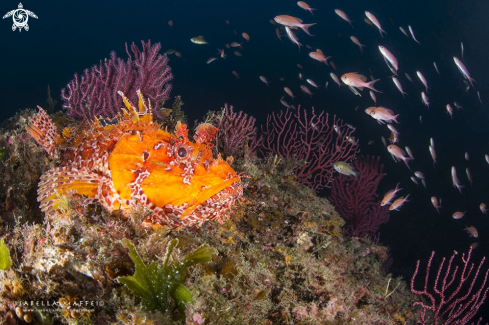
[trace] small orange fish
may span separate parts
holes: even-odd
[[[237,79],[239,79],[239,74],[234,70],[233,69],[232,73],[235,77],[236,76]]]
[[[375,16],[371,13],[367,11],[365,11],[365,14],[368,19],[377,27],[382,38],[383,36],[382,32],[383,33],[388,34],[382,29],[381,25]]]
[[[462,193],[461,189],[466,186],[461,185],[459,181],[457,176],[456,169],[454,166],[452,166],[451,171],[452,178],[452,182],[453,186],[457,188],[459,191],[461,195]]]
[[[242,57],[242,55],[239,51],[235,51],[234,54],[239,57]]]
[[[463,229],[466,230],[468,234],[470,234],[471,237],[478,238],[478,233],[477,229],[473,226],[468,227],[466,226],[467,227]]]
[[[224,59],[228,56],[226,55],[224,49],[218,49],[218,53],[216,54],[220,55],[221,58]]]
[[[434,195],[432,198],[431,196],[431,201],[433,205],[439,214],[440,214],[439,208],[440,208],[442,207],[438,204],[438,200]]]
[[[243,43],[233,42],[231,43],[231,47],[240,47],[242,44]]]
[[[351,36],[350,38],[354,44],[358,45],[360,50],[361,54],[363,54],[363,48],[365,45],[360,43],[360,42],[355,36]]]
[[[386,48],[384,46],[380,45],[378,47],[388,67],[393,69],[394,71],[394,73],[397,77],[398,66],[398,62],[394,55]]]
[[[487,214],[487,207],[485,203],[481,203],[480,205],[480,209],[483,214]]]
[[[392,199],[395,197],[396,193],[403,189],[401,188],[399,188],[400,183],[399,182],[396,186],[396,188],[387,192],[382,200],[380,204],[382,206],[389,204],[391,204]]]
[[[404,98],[407,93],[403,91],[403,90],[402,86],[400,82],[396,77],[392,77],[392,79],[397,88],[401,93],[403,97]]]
[[[408,163],[413,158],[407,157],[405,151],[396,145],[394,144],[392,144],[386,147],[388,151],[391,155],[394,160],[394,161],[403,160],[408,168],[411,170],[411,169]]]
[[[400,114],[394,115],[393,111],[387,108],[381,106],[379,107],[370,107],[366,109],[365,108],[365,112],[373,118],[376,119],[379,124],[385,124],[385,122],[391,123],[393,121],[397,123],[397,118]]]
[[[367,82],[367,78],[363,75],[357,73],[351,72],[353,73],[345,73],[341,78],[342,82],[351,87],[357,88],[361,90],[363,90],[363,88],[368,88],[376,92],[382,93],[373,87],[373,85],[380,79],[373,80],[369,82]]]
[[[465,216],[466,210],[465,212],[457,211],[454,214],[453,212],[452,218],[455,219],[460,219]]]
[[[299,50],[300,52],[300,48],[302,45],[298,40],[296,36],[291,29],[287,26],[285,27],[286,33],[288,37],[294,44],[298,45]]]
[[[306,2],[302,1],[298,1],[297,4],[299,7],[305,10],[307,10],[313,15],[314,15],[312,11],[318,9],[311,8]]]
[[[336,14],[344,20],[348,22],[350,24],[352,28],[354,28],[352,24],[352,22],[349,18],[342,10],[336,9],[334,10]]]
[[[389,207],[389,208],[390,211],[394,210],[399,211],[399,208],[402,207],[405,202],[410,202],[407,200],[410,195],[409,193],[406,197],[401,197],[394,201]]]
[[[287,26],[293,28],[300,28],[307,34],[311,36],[314,36],[309,33],[308,27],[309,28],[312,26],[316,25],[316,23],[308,24],[302,24],[302,20],[298,18],[286,15],[280,15],[275,17],[274,16],[275,23],[276,22],[284,26]]]
[[[280,32],[278,28],[275,29],[276,36],[277,36],[279,40],[283,42],[281,38]]]
[[[269,83],[266,77],[264,76],[259,76],[259,79],[263,82],[268,86],[270,85],[268,85]]]
[[[248,34],[244,32],[243,31],[242,36],[243,38],[249,42],[250,38]]]
[[[326,64],[327,65],[329,65],[327,61],[332,56],[325,57],[323,53],[320,49],[318,49],[314,52],[310,52],[309,55],[312,58],[320,62],[322,62]]]
[[[306,87],[308,86],[302,85],[300,87],[303,92],[310,95],[312,99],[312,95],[311,91]]]
[[[422,103],[429,108],[429,104],[430,105],[429,99],[425,93],[426,92],[421,92]]]
[[[29,120],[27,131],[53,158],[60,161],[61,167],[54,168],[41,175],[38,193],[41,210],[49,215],[57,215],[61,197],[76,193],[98,200],[110,212],[121,209],[123,213],[129,213],[138,203],[153,211],[143,222],[143,226],[167,225],[175,230],[193,226],[200,226],[203,222],[214,219],[221,220],[237,199],[242,196],[242,187],[240,178],[227,162],[220,158],[214,159],[211,149],[218,130],[210,124],[204,123],[197,127],[194,137],[195,142],[189,141],[187,126],[178,121],[174,135],[162,130],[159,124],[153,121],[152,110],[138,89],[139,106],[133,105],[125,95],[119,91],[126,108],[115,118],[109,121],[97,118],[92,122],[91,127],[70,138],[66,138],[58,133],[56,126],[47,114],[39,106],[39,113]]]
[[[173,25],[173,22],[174,21],[170,20],[169,19],[168,24],[172,29]]]
[[[288,87],[284,87],[284,91],[294,100],[295,97],[292,92]]]

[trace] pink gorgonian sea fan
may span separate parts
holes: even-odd
[[[68,115],[76,119],[83,120],[83,119],[92,120],[96,117],[113,118],[120,112],[120,108],[124,106],[118,91],[122,91],[132,102],[137,103],[138,99],[136,91],[140,89],[144,97],[149,99],[154,112],[158,117],[163,118],[158,112],[162,102],[168,99],[171,88],[170,82],[173,77],[168,62],[168,58],[159,53],[161,46],[159,42],[151,46],[151,40],[147,42],[142,41],[142,51],[133,42],[130,48],[134,57],[133,59],[126,42],[127,62],[117,57],[115,51],[111,52],[109,60],[102,61],[90,69],[86,69],[80,77],[76,72],[74,78],[62,91],[61,96],[64,102],[63,107]]]

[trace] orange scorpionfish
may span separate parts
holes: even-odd
[[[210,149],[217,133],[217,128],[207,123],[200,124],[196,129],[193,143],[189,140],[187,126],[178,121],[174,135],[164,131],[153,121],[151,105],[147,106],[142,94],[138,90],[139,108],[135,107],[123,93],[119,92],[127,109],[122,108],[122,113],[111,121],[95,118],[90,128],[72,136],[68,128],[60,135],[54,123],[39,105],[39,113],[29,120],[27,131],[49,154],[52,158],[61,161],[61,167],[53,168],[42,175],[39,183],[38,198],[42,211],[49,215],[55,214],[59,205],[60,196],[75,193],[96,199],[110,212],[120,209],[124,213],[135,207],[137,202],[153,211],[144,221],[143,226],[150,227],[160,225],[167,225],[175,230],[196,225],[200,226],[205,221],[216,219],[222,223],[221,219],[243,193],[241,179],[226,161],[222,160],[220,154],[215,160]]]

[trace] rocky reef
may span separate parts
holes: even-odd
[[[46,218],[40,211],[36,200],[37,183],[41,174],[57,164],[24,132],[27,120],[35,111],[25,110],[3,124],[0,136],[0,235],[8,249],[12,264],[0,272],[0,324],[327,324],[415,324],[416,309],[412,307],[415,298],[402,279],[386,274],[383,267],[389,257],[387,248],[367,238],[347,238],[342,235],[344,222],[327,199],[319,197],[309,188],[299,184],[292,171],[300,162],[282,160],[272,155],[260,159],[246,152],[234,157],[233,168],[242,174],[245,189],[243,198],[233,207],[229,217],[222,225],[216,221],[176,232],[164,227],[149,229],[140,226],[149,212],[142,207],[135,208],[130,215],[110,214],[94,200],[75,194],[63,198],[56,215]],[[60,128],[74,122],[58,113],[54,118]]]

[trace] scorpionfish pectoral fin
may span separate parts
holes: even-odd
[[[41,204],[39,208],[48,215],[53,215],[59,207],[61,196],[65,196],[74,193],[86,196],[90,198],[99,199],[104,207],[111,211],[115,209],[116,193],[108,193],[110,190],[106,178],[85,168],[59,167],[50,170],[42,175],[40,180],[38,192],[38,200]]]

